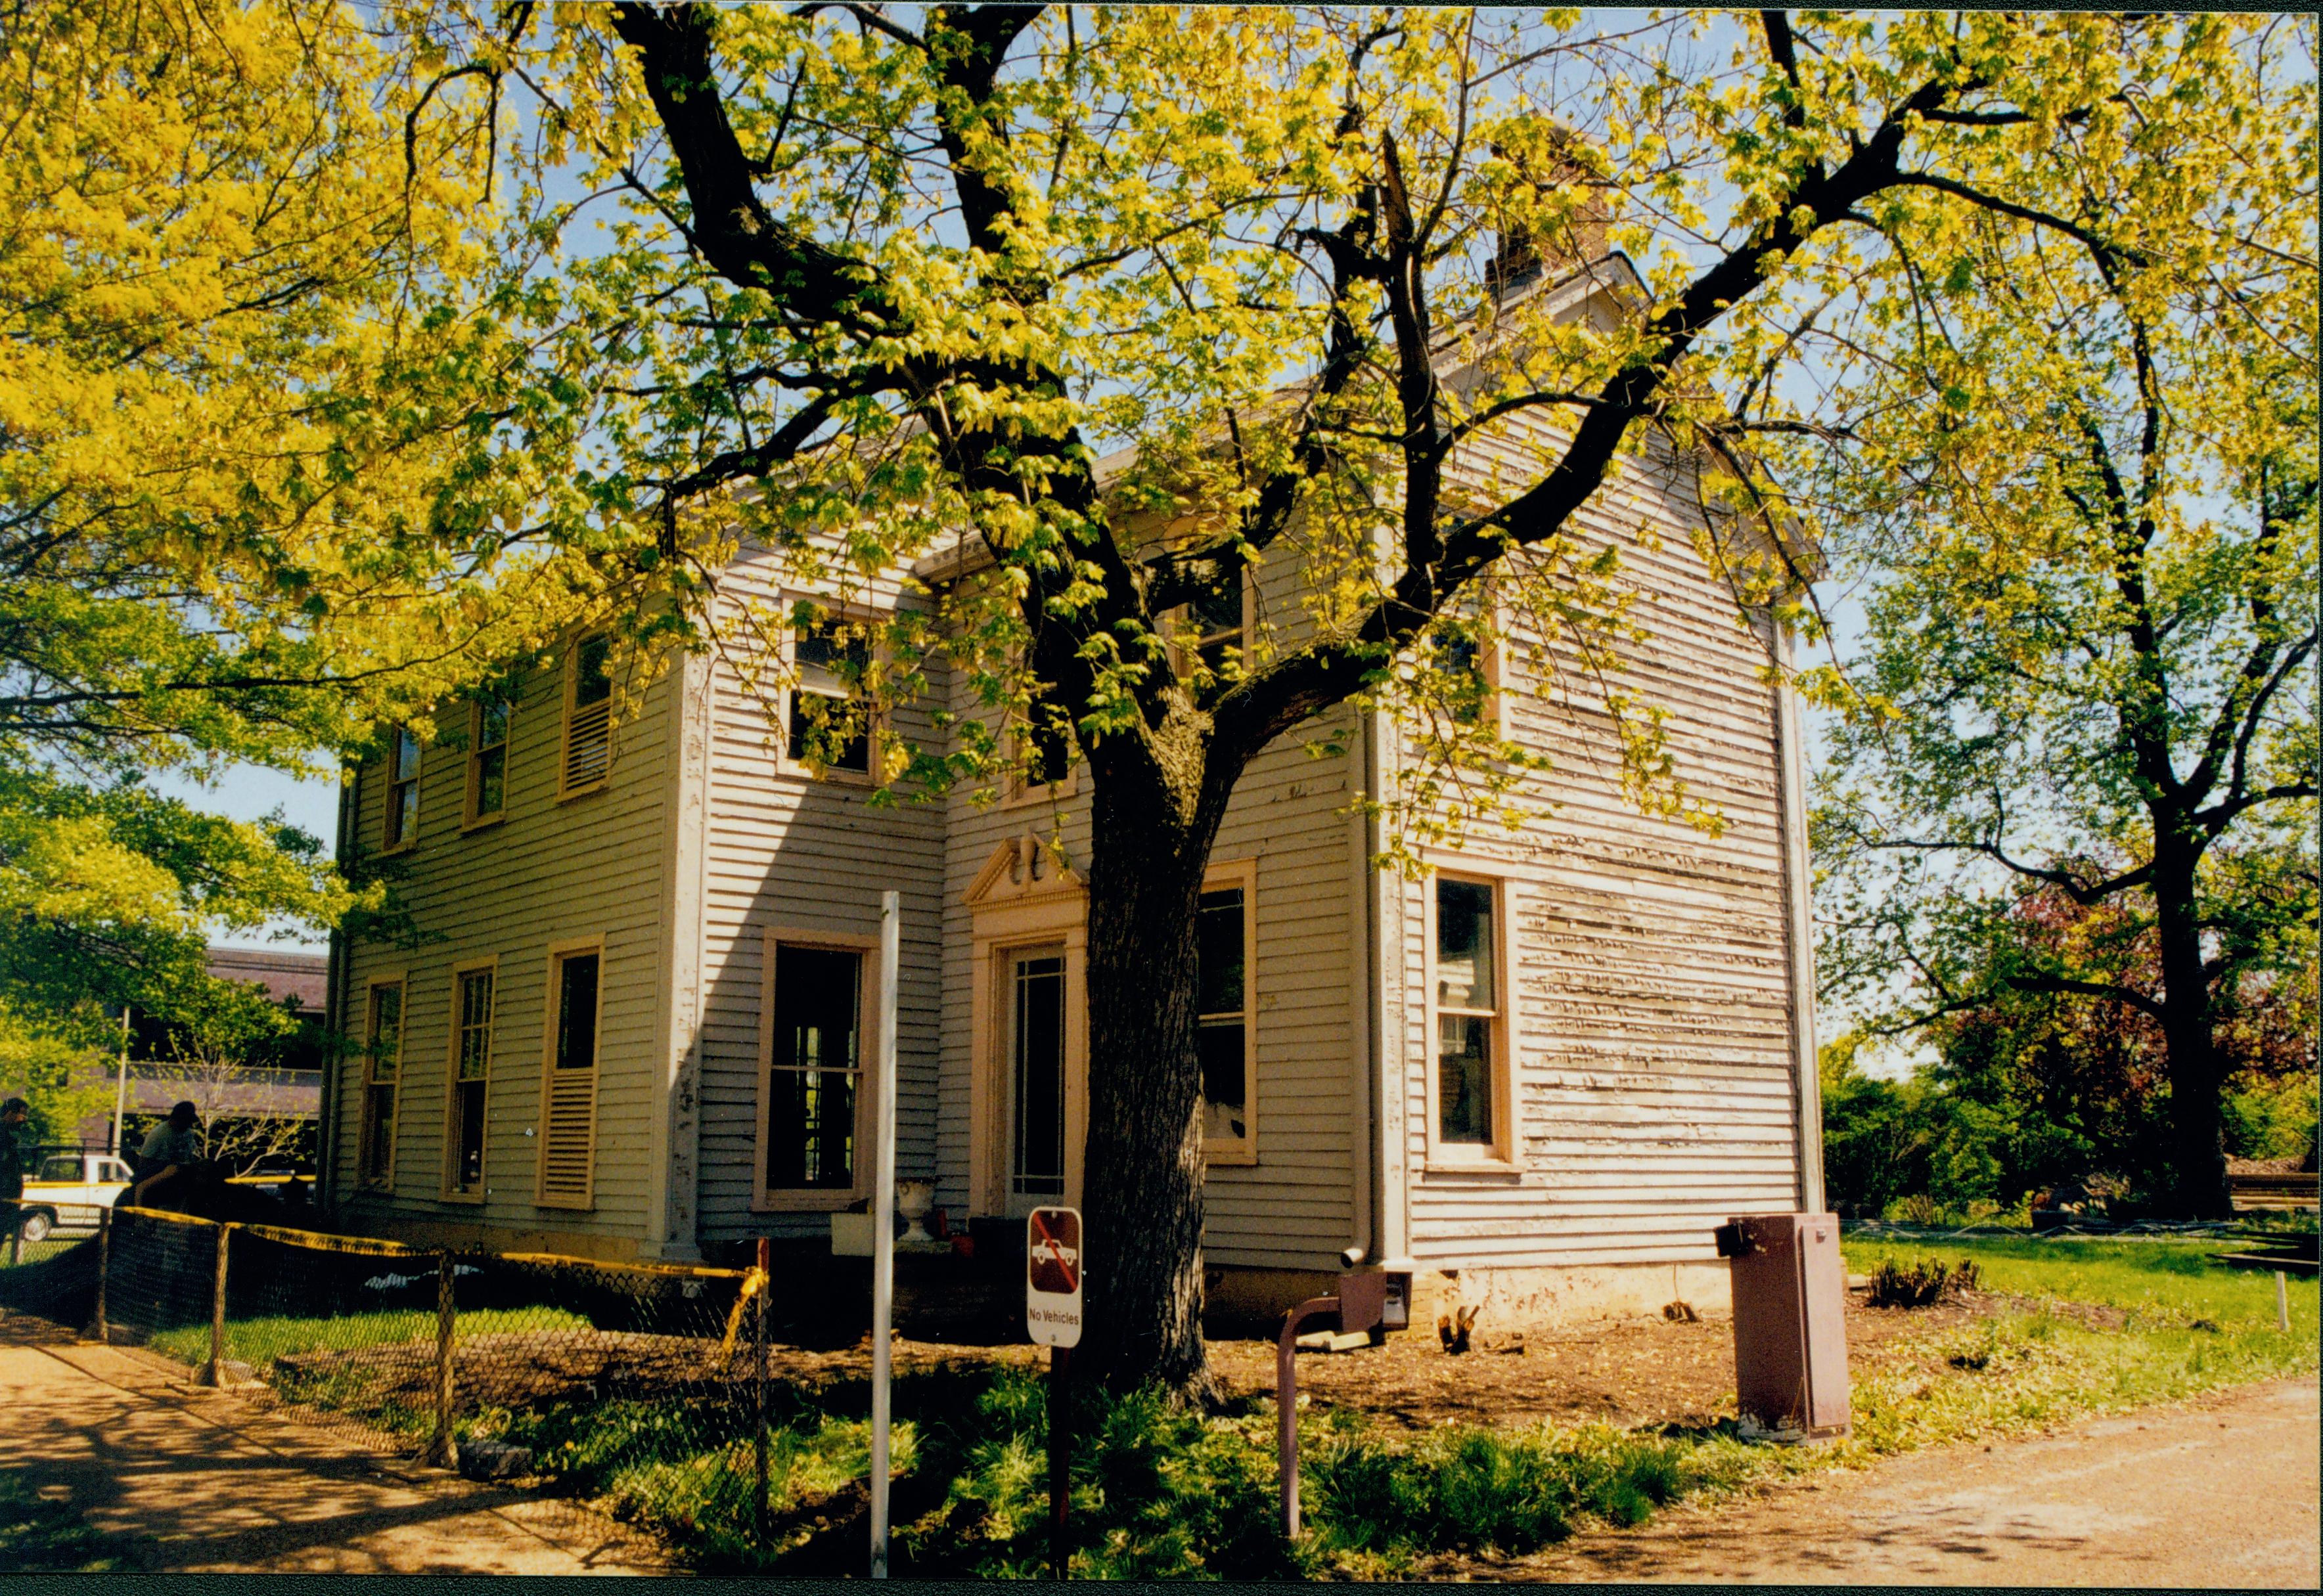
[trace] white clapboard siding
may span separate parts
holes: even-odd
[[[444,738],[423,755],[416,844],[378,861],[407,922],[395,934],[350,935],[345,949],[346,1014],[360,1026],[369,978],[399,971],[408,978],[392,1188],[381,1194],[353,1191],[361,1095],[344,1085],[333,1095],[336,1180],[356,1214],[391,1221],[454,1221],[619,1253],[638,1246],[646,1227],[656,1075],[666,1056],[663,952],[673,722],[680,680],[675,671],[621,677],[610,733],[611,766],[601,788],[559,801],[564,662],[554,657],[522,681],[510,729],[505,821],[464,831],[467,716],[460,708],[443,714]],[[454,967],[497,959],[482,1202],[442,1200]],[[542,1101],[551,1021],[550,948],[602,938],[597,1069],[590,1073],[591,1104],[564,1104],[565,1140],[556,1163],[557,1201],[543,1205],[541,1139],[559,1108]],[[383,817],[384,766],[375,760],[360,774],[354,824],[360,855],[377,860]],[[586,1114],[584,1143],[570,1128],[574,1113]]]
[[[1443,860],[1503,878],[1510,901],[1516,1169],[1484,1172],[1428,1168],[1425,885],[1403,887],[1401,1064],[1413,1255],[1441,1265],[1538,1266],[1696,1260],[1713,1256],[1709,1231],[1732,1214],[1786,1208],[1796,1201],[1798,1154],[1777,714],[1765,642],[1738,617],[1732,597],[1696,550],[1698,518],[1678,463],[1650,448],[1575,518],[1582,538],[1613,544],[1642,600],[1633,616],[1651,637],[1632,646],[1620,687],[1665,712],[1668,744],[1691,795],[1723,815],[1722,835],[1639,813],[1621,793],[1619,741],[1598,690],[1554,637],[1547,653],[1561,668],[1546,699],[1519,678],[1507,697],[1511,738],[1553,758],[1554,770],[1524,782],[1521,828],[1479,827]],[[1523,450],[1485,443],[1471,471],[1525,469]]]
[[[710,669],[712,728],[702,866],[701,1011],[696,1042],[700,1069],[700,1229],[706,1249],[758,1234],[805,1237],[828,1234],[828,1215],[819,1211],[753,1212],[761,1112],[758,1081],[768,934],[780,931],[876,939],[881,892],[891,887],[902,893],[898,1012],[898,1172],[904,1179],[937,1174],[938,1072],[943,848],[941,807],[925,803],[873,803],[868,789],[841,778],[818,779],[784,769],[778,681],[770,676],[761,683],[775,705],[751,693],[730,659],[720,657]],[[794,596],[765,551],[747,546],[721,581],[728,600],[770,606]],[[925,703],[898,708],[892,729],[923,743],[934,734]],[[872,604],[894,606],[902,595],[891,581],[862,595]],[[861,1037],[867,1077],[875,1037]]]
[[[1336,729],[1342,745],[1353,745],[1351,713],[1344,711],[1274,743],[1250,764],[1234,795],[1212,854],[1214,863],[1251,860],[1254,867],[1254,1105],[1256,1162],[1212,1166],[1206,1192],[1206,1261],[1226,1266],[1327,1269],[1353,1237],[1355,1086],[1364,1067],[1352,1018],[1364,917],[1354,867],[1355,822],[1345,814],[1354,777],[1351,757],[1310,757],[1303,744]],[[1009,806],[957,793],[948,805],[943,905],[942,1121],[940,1137],[941,1203],[963,1203],[969,1189],[973,924],[964,896],[998,846],[1026,832],[1058,841],[1069,861],[1086,875],[1090,853],[1087,784],[1052,805]],[[1289,561],[1266,566],[1253,608],[1294,638],[1302,622]],[[953,711],[997,729],[996,713],[975,702],[964,682],[953,693]],[[1121,1064],[1092,1058],[1092,1073]]]

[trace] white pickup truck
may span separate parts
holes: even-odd
[[[127,1162],[115,1156],[98,1153],[75,1152],[53,1154],[44,1159],[23,1186],[22,1236],[26,1244],[37,1243],[54,1233],[93,1233],[97,1227],[97,1210],[110,1206],[133,1179]]]

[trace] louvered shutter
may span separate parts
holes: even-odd
[[[587,1207],[592,1204],[597,1071],[597,1021],[600,955],[592,952],[560,956],[552,989],[556,1006],[555,1044],[546,1061],[537,1199],[546,1206]]]
[[[611,768],[612,685],[610,674],[611,636],[601,634],[582,639],[576,644],[568,673],[568,696],[559,793],[568,794],[597,785],[605,780]]]

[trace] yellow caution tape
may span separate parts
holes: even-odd
[[[438,1255],[445,1249],[424,1247],[374,1238],[312,1233],[266,1225],[243,1225],[248,1234],[305,1249],[355,1254],[405,1257]]]
[[[767,1286],[768,1278],[766,1272],[754,1266],[744,1273],[742,1287],[731,1309],[722,1336],[717,1363],[718,1371],[722,1376],[728,1369],[746,1305]]]
[[[503,1252],[488,1254],[508,1261],[611,1271],[619,1271],[681,1279],[742,1279],[747,1271],[695,1265],[620,1262],[546,1253],[525,1252]]]
[[[187,1225],[221,1226],[223,1223],[201,1216],[162,1210],[150,1209],[129,1205],[115,1210],[117,1215],[136,1216]]]

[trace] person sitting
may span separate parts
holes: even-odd
[[[138,1152],[138,1181],[131,1202],[142,1205],[152,1188],[182,1173],[197,1171],[202,1167],[197,1107],[192,1101],[180,1101],[173,1106],[167,1119],[149,1132]]]

